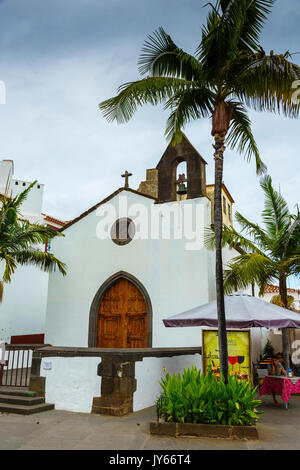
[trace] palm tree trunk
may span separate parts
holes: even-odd
[[[289,338],[289,329],[287,328],[283,328],[282,331],[282,339],[283,361],[283,365],[286,370],[291,367],[290,366],[290,362],[289,355],[290,351]],[[285,277],[281,277],[279,283],[279,287],[281,299],[283,303],[284,308],[288,308],[287,292],[286,281]]]
[[[223,168],[223,155],[225,148],[224,144],[225,138],[225,134],[216,133],[214,136],[215,142],[214,146],[215,150],[214,156],[215,162],[215,179],[214,202],[214,225],[216,245],[216,290],[217,300],[218,330],[219,352],[221,370],[226,384],[228,383],[228,354],[227,341],[226,324],[224,298],[223,275],[222,250],[222,200],[221,196],[222,192]]]

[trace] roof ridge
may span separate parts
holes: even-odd
[[[104,204],[123,191],[128,191],[141,196],[144,197],[152,199],[156,201],[158,199],[154,197],[140,192],[131,188],[129,188],[121,187],[102,200],[91,207],[87,210],[82,213],[77,217],[72,220],[59,230],[61,232],[68,228],[72,225],[76,223],[88,215],[99,207]]]
[[[183,131],[182,133],[182,140],[186,140],[187,142],[190,146],[196,153],[199,157],[200,158],[202,159],[205,164],[207,164],[206,160],[205,160],[199,152],[190,141],[187,137],[185,133]],[[169,143],[162,155],[156,167],[157,169],[166,152],[169,147],[173,147],[171,144],[172,143]],[[174,148],[182,142],[182,141],[175,145]]]

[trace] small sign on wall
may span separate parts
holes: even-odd
[[[5,357],[6,347],[6,343],[1,343],[0,346],[1,355],[0,356],[0,364],[2,365],[6,365]]]
[[[52,362],[50,361],[44,361],[43,364],[43,370],[52,370]]]

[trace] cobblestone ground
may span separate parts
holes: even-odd
[[[261,450],[266,449],[283,450],[300,449],[300,397],[292,397],[289,409],[285,410],[283,406],[275,407],[270,397],[264,397],[262,409],[264,413],[258,427],[260,441],[235,441],[218,439],[180,438],[153,436],[149,435],[149,422],[154,416],[154,408],[149,408],[121,418],[70,412],[55,410],[28,416],[23,416],[12,414],[0,414],[0,450],[24,449],[41,450],[55,449],[62,450],[98,449],[113,450],[187,450]]]

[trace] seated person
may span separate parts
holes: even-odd
[[[268,365],[268,374],[272,376],[278,376],[282,375],[287,376],[287,373],[280,361],[281,355],[277,354],[272,357],[272,363]],[[279,404],[277,400],[276,399],[275,392],[272,392],[274,403],[277,407]]]

